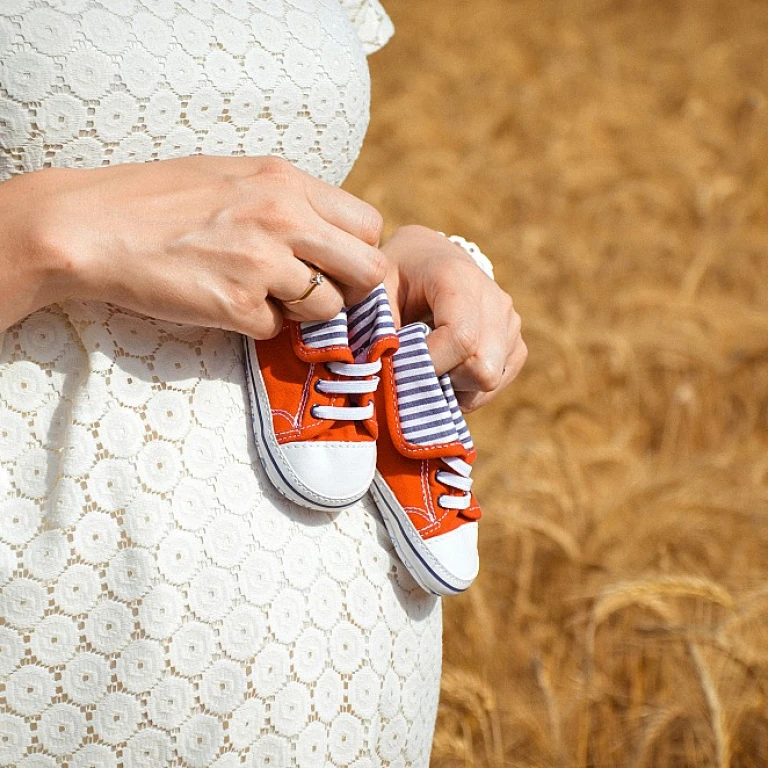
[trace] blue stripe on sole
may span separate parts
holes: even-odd
[[[394,519],[400,531],[410,550],[435,581],[441,584],[453,594],[459,594],[465,591],[468,587],[455,587],[439,575],[420,553],[408,535],[397,510],[393,508],[386,496],[378,487],[376,479],[370,487],[382,512],[382,516],[386,525],[388,520]],[[422,587],[427,586],[422,583],[423,576],[414,574],[414,567],[409,561],[407,553],[400,552],[402,561],[414,578]],[[441,596],[447,594],[444,592],[435,592],[430,589],[426,590]],[[394,542],[397,537],[391,529],[390,536]],[[392,514],[387,514],[384,509],[388,510]]]

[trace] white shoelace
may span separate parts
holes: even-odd
[[[352,379],[347,381],[330,381],[322,379],[317,381],[316,389],[322,393],[337,394],[358,394],[371,393],[375,391],[379,382],[379,377],[373,375],[379,372],[382,366],[381,359],[370,363],[351,363],[329,362],[325,364],[332,373]],[[344,420],[359,421],[373,417],[374,405],[372,401],[366,407],[346,406],[332,406],[314,405],[311,410],[312,415],[318,418],[332,420]],[[360,377],[373,376],[370,380]]]
[[[469,476],[473,467],[470,464],[457,457],[444,457],[440,459],[453,471],[439,470],[436,474],[436,479],[445,485],[466,492],[460,496],[442,494],[438,499],[438,503],[442,508],[463,510],[468,508],[471,502],[471,488],[473,481]]]

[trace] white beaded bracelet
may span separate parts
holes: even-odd
[[[458,235],[447,236],[442,232],[438,232],[452,242],[462,247],[465,251],[482,270],[489,277],[495,280],[492,262],[488,258],[480,249],[476,243],[469,241]]]

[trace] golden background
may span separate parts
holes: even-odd
[[[393,41],[370,59],[373,88],[372,121],[363,152],[345,187],[379,207],[391,229],[416,222],[475,240],[490,257],[521,315],[530,357],[521,375],[493,404],[472,416],[470,425],[480,453],[475,476],[481,508],[481,575],[467,594],[445,600],[444,676],[432,766],[768,766],[768,38],[768,1],[620,0],[384,0],[397,29]]]

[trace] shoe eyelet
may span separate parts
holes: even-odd
[[[325,391],[319,388],[320,383],[324,380],[320,379],[316,379],[313,386],[315,391],[320,394],[327,394]]]
[[[320,419],[320,418],[315,412],[317,405],[312,405],[310,408],[310,413],[312,417],[316,419]]]
[[[444,506],[443,502],[443,499],[445,495],[446,494],[442,494],[438,497],[437,501],[437,505],[442,509],[448,509]]]

